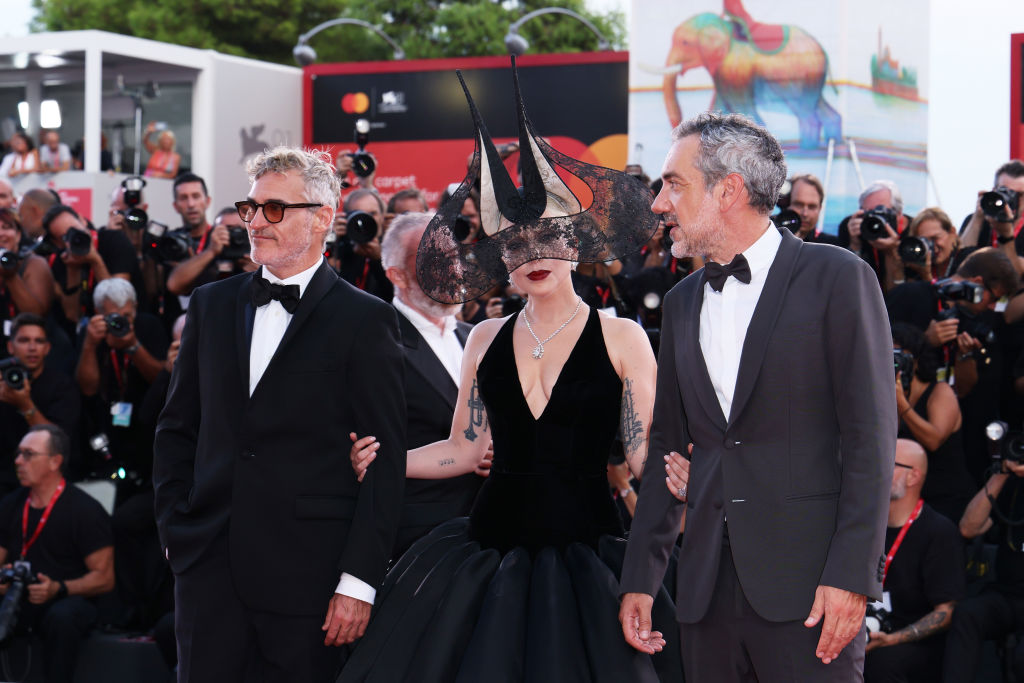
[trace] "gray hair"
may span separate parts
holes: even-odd
[[[892,207],[898,215],[902,215],[903,211],[903,201],[900,192],[896,183],[890,180],[877,180],[866,186],[859,196],[858,201],[858,205],[863,209],[870,209],[875,207],[865,207],[863,204],[866,198],[873,193],[883,190],[889,191],[891,198]]]
[[[423,212],[409,212],[397,216],[390,225],[381,242],[381,250],[382,264],[385,269],[392,267],[402,268],[408,256],[409,249],[407,245],[406,235],[416,230],[424,229],[432,218],[431,214]]]
[[[347,213],[351,212],[355,202],[367,196],[372,196],[376,201],[382,214],[386,213],[386,207],[384,201],[375,189],[364,188],[360,188],[353,191],[345,197],[343,210]]]
[[[116,277],[110,277],[98,283],[93,293],[93,299],[96,309],[100,309],[108,301],[112,303],[119,309],[129,303],[137,304],[137,298],[135,290],[131,283],[126,280]]]
[[[725,115],[715,112],[704,112],[676,126],[672,135],[674,142],[693,135],[699,136],[699,149],[695,165],[702,173],[705,187],[709,189],[730,174],[735,173],[742,177],[749,196],[749,205],[765,216],[774,209],[781,188],[787,176],[787,169],[783,152],[776,138],[764,128],[745,116],[738,114]]]
[[[322,151],[283,146],[279,146],[272,149],[266,150],[249,162],[247,168],[250,184],[270,172],[284,174],[292,170],[299,170],[304,181],[305,197],[308,201],[320,203],[330,208],[333,213],[338,205],[340,197],[340,185],[330,155]]]

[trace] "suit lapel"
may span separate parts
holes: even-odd
[[[791,276],[802,242],[787,230],[781,230],[782,240],[766,279],[765,284],[757,303],[747,330],[741,354],[729,423],[733,424],[741,414],[752,392],[763,361],[768,342],[788,291]]]
[[[412,323],[401,312],[397,312],[402,341],[408,361],[412,368],[424,377],[430,386],[438,392],[451,409],[454,409],[458,394],[458,387],[426,341]]]
[[[304,324],[322,299],[329,291],[338,278],[327,264],[326,260],[323,260],[320,266],[314,274],[301,297],[299,306],[289,323],[281,340],[253,393],[264,383],[264,379],[271,373],[282,355],[284,350]]]
[[[686,308],[682,317],[682,324],[686,326],[682,337],[685,341],[683,352],[684,363],[677,364],[677,367],[688,367],[689,380],[693,382],[700,402],[706,413],[717,427],[724,432],[726,427],[726,421],[709,375],[699,339],[700,316],[703,303],[704,287],[706,279],[702,271],[698,280],[698,284],[684,301]],[[689,358],[689,363],[685,362]]]
[[[255,309],[252,303],[250,293],[256,273],[249,273],[239,288],[236,310],[236,339],[237,357],[243,388],[244,399],[249,399],[250,351],[254,321]]]

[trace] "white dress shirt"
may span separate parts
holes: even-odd
[[[293,316],[287,312],[279,301],[273,299],[265,305],[256,308],[250,350],[249,390],[252,395],[278,347]],[[375,589],[363,581],[347,573],[342,573],[340,580],[335,592],[373,604],[375,597]],[[301,298],[322,261],[318,261],[311,267],[297,274],[283,280],[275,276],[264,267],[255,276],[262,276],[271,283],[285,285],[298,284]],[[338,446],[344,448],[346,443]]]
[[[436,324],[408,305],[397,296],[391,302],[399,312],[408,319],[427,342],[434,354],[442,364],[457,386],[460,382],[463,347],[455,333],[457,321],[454,315],[447,316],[442,319],[443,325],[443,330]]]
[[[764,233],[743,253],[751,270],[751,282],[746,284],[731,276],[727,278],[721,292],[716,292],[709,283],[705,283],[699,326],[699,341],[711,381],[724,416],[728,423],[737,379],[740,359],[747,330],[768,274],[782,240],[780,232],[770,222]]]

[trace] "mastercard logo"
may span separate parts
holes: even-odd
[[[355,93],[349,93],[343,96],[341,100],[341,108],[345,113],[354,114],[360,114],[364,113],[368,110],[370,102],[369,98],[364,92],[357,92]]]

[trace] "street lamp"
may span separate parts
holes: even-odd
[[[606,38],[593,23],[577,13],[563,8],[547,7],[530,12],[511,24],[504,40],[508,53],[519,57],[529,49],[529,42],[517,32],[525,22],[539,15],[553,13],[569,15],[583,23],[598,39],[598,50],[610,50],[610,44]]]
[[[393,57],[396,61],[405,59],[404,50],[398,45],[385,33],[374,25],[362,20],[347,18],[338,18],[320,24],[309,31],[299,36],[297,44],[293,49],[293,57],[300,66],[308,66],[316,61],[317,56],[315,50],[307,43],[311,38],[321,31],[335,26],[347,24],[357,25],[372,31],[386,41],[393,49]]]

